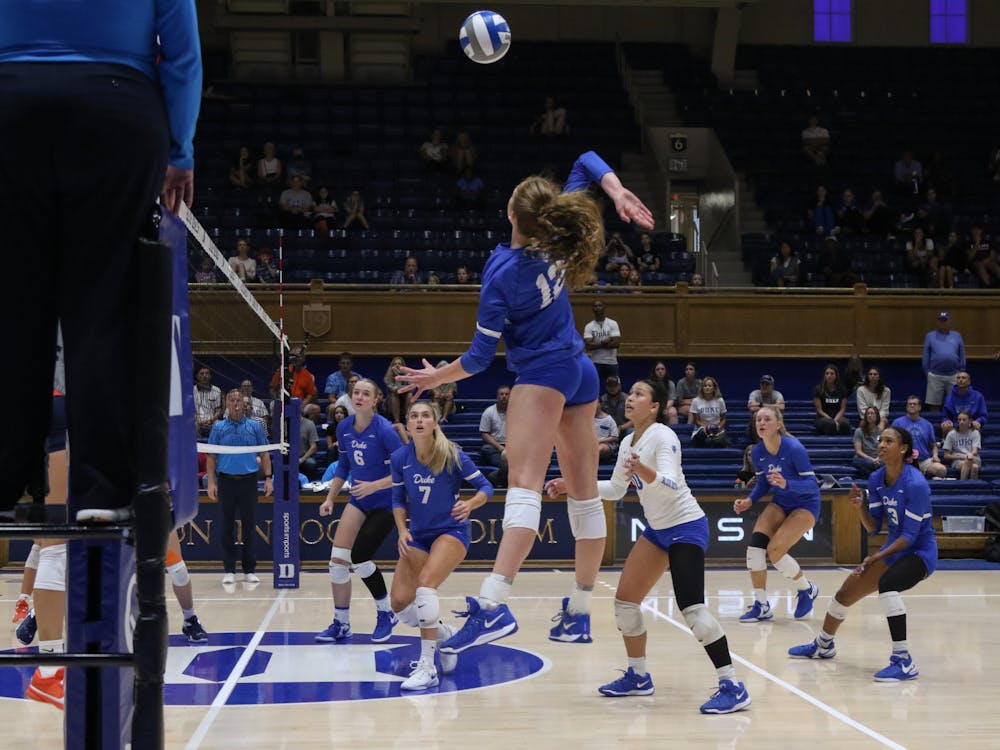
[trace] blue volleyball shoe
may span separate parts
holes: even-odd
[[[814,639],[811,643],[795,646],[788,649],[788,653],[790,657],[797,658],[812,659],[810,658],[829,659],[835,657],[836,653],[834,642],[831,640],[828,646],[822,645],[818,639]]]
[[[379,643],[387,641],[392,635],[393,628],[398,622],[397,616],[390,610],[378,610],[376,624],[371,637],[372,642]]]
[[[314,637],[315,641],[322,643],[338,642],[345,640],[352,636],[350,625],[335,619],[329,627]]]
[[[551,620],[557,624],[550,629],[549,639],[553,641],[575,643],[592,643],[590,632],[590,613],[569,614],[567,610],[569,598],[563,597],[561,609]]]
[[[473,647],[492,642],[517,632],[518,624],[505,603],[492,610],[483,609],[474,597],[466,597],[468,608],[466,612],[454,611],[457,616],[466,618],[466,622],[458,632],[440,645],[439,652],[449,654],[456,654]]]
[[[729,680],[721,680],[717,692],[704,704],[699,708],[702,714],[724,714],[736,712],[747,708],[751,703],[751,699],[743,683]]]
[[[629,667],[620,678],[598,688],[598,692],[602,695],[609,697],[644,696],[653,694],[655,689],[649,674],[637,675],[633,668]]]
[[[897,682],[915,679],[919,676],[919,672],[911,657],[908,653],[894,653],[890,656],[890,664],[885,668],[876,673],[873,677],[874,681],[881,682]]]
[[[755,601],[739,619],[739,622],[748,623],[768,620],[773,619],[773,614],[769,602],[757,602]]]
[[[809,589],[797,591],[797,602],[794,614],[794,619],[801,619],[805,617],[812,611],[814,602],[818,595],[819,590],[815,583],[810,582]]]

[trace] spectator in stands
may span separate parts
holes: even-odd
[[[259,423],[265,435],[270,435],[271,419],[271,415],[268,405],[261,399],[255,396],[253,392],[253,383],[248,379],[244,379],[240,384],[239,390],[244,402],[244,411],[245,415]]]
[[[360,224],[365,230],[369,229],[369,225],[365,213],[365,204],[364,199],[359,190],[353,190],[344,201],[344,207],[345,219],[343,227],[345,229],[351,228],[355,223]]]
[[[467,266],[463,265],[456,268],[455,277],[453,283],[457,285],[470,286],[474,284],[472,280]]]
[[[851,287],[855,282],[855,276],[851,269],[850,259],[840,246],[839,242],[833,237],[827,237],[820,248],[819,259],[819,267],[824,276],[826,287]]]
[[[637,255],[636,262],[641,273],[652,273],[659,272],[661,265],[661,260],[658,254],[653,247],[652,243],[652,239],[649,233],[644,232],[640,234],[640,247],[636,254]]]
[[[632,287],[643,287],[643,281],[640,273],[638,269],[634,267],[631,267],[629,272],[628,281],[628,285]]]
[[[335,402],[338,398],[348,392],[348,383],[351,377],[362,378],[361,374],[353,371],[353,355],[349,352],[345,351],[340,354],[338,360],[338,370],[330,374],[325,381],[324,391],[331,402]]]
[[[608,242],[605,247],[603,256],[599,262],[599,266],[604,272],[613,273],[619,270],[620,266],[625,265],[630,265],[634,262],[635,256],[632,250],[622,237],[620,232],[615,231]]]
[[[303,346],[296,346],[291,348],[286,358],[287,371],[285,375],[285,387],[289,392],[291,397],[301,399],[303,409],[306,404],[317,402],[317,391],[313,374],[307,369],[305,351]],[[282,399],[281,386],[281,373],[279,369],[272,377],[270,385],[272,399]]]
[[[863,213],[865,230],[870,233],[883,236],[891,233],[896,228],[897,218],[895,212],[888,206],[881,190],[873,190],[871,194],[871,202]]]
[[[355,413],[353,402],[353,392],[356,385],[362,377],[353,373],[348,380],[345,392],[336,400],[335,405],[344,407],[349,416]]]
[[[428,140],[423,143],[419,150],[419,154],[426,170],[433,172],[441,172],[446,170],[450,165],[448,157],[448,144],[444,141],[441,129],[435,128],[432,132]]]
[[[461,210],[469,210],[482,209],[484,205],[484,194],[485,186],[482,179],[476,175],[472,166],[465,166],[455,184],[456,196],[456,209]]]
[[[662,386],[666,395],[665,405],[663,408],[663,414],[666,418],[668,424],[677,424],[679,420],[676,405],[676,385],[670,375],[668,364],[663,360],[659,360],[654,363],[649,374],[649,380]]]
[[[843,190],[841,203],[836,212],[836,219],[840,234],[852,235],[861,233],[864,229],[865,217],[860,207],[856,201],[854,192],[850,188]]]
[[[706,377],[702,379],[699,394],[692,402],[688,417],[689,424],[693,424],[695,428],[691,436],[692,444],[698,447],[718,447],[723,448],[728,446],[728,439],[726,435],[726,406],[719,389],[716,380],[712,377]]]
[[[350,415],[347,409],[343,405],[339,404],[329,404],[327,410],[326,440],[327,450],[327,458],[330,463],[339,460],[339,447],[337,441],[336,433],[337,425]]]
[[[283,182],[283,168],[282,161],[277,157],[274,142],[268,142],[264,144],[263,155],[257,162],[257,179],[259,184],[266,187],[279,187]]]
[[[440,285],[441,283],[439,276],[433,272],[429,272],[427,276],[426,285],[431,286]]]
[[[817,433],[823,435],[850,434],[851,428],[849,420],[845,417],[846,407],[846,392],[841,384],[838,369],[834,364],[827,364],[822,380],[818,383],[813,392],[813,401],[816,415],[815,426]]]
[[[312,168],[311,163],[305,158],[304,149],[300,146],[293,147],[292,158],[284,166],[284,170],[288,186],[293,187],[293,178],[297,176],[301,179],[301,186],[308,189],[312,176]]]
[[[506,440],[506,414],[511,390],[508,385],[501,385],[496,392],[496,403],[486,408],[481,415],[479,430],[483,445],[480,452],[482,462],[486,465],[503,468],[505,464]]]
[[[440,423],[446,423],[456,407],[455,400],[457,393],[457,383],[451,382],[439,385],[431,391],[431,399],[435,407],[437,421]],[[442,360],[437,363],[436,367],[441,368],[448,364],[448,360]]]
[[[390,284],[399,286],[406,285],[417,285],[426,283],[425,275],[419,271],[417,258],[410,256],[405,259],[403,269],[395,271],[390,280]]]
[[[633,423],[625,414],[626,395],[621,391],[620,376],[612,375],[605,378],[605,392],[600,398],[600,404],[602,411],[608,414],[614,419],[619,431],[619,437],[622,438],[633,430]]]
[[[239,239],[237,242],[237,254],[229,259],[229,265],[241,280],[246,283],[257,281],[257,269],[255,259],[249,256],[250,247],[247,239]]]
[[[970,424],[972,429],[980,431],[987,422],[988,414],[986,401],[982,393],[971,387],[971,375],[966,371],[962,370],[956,374],[956,383],[945,398],[942,409],[943,419],[940,426],[942,438],[946,437],[949,432],[955,428],[959,412],[967,412],[970,416]]]
[[[775,381],[772,375],[766,374],[761,376],[759,387],[750,392],[747,405],[750,415],[750,419],[746,433],[748,438],[753,442],[757,436],[755,428],[755,415],[764,404],[771,405],[781,411],[785,411],[785,401],[782,393],[774,388]]]
[[[618,287],[628,287],[632,286],[631,280],[631,276],[633,269],[631,265],[627,263],[624,263],[618,266],[617,275],[615,278],[614,285]]]
[[[254,182],[254,178],[256,171],[256,167],[250,153],[249,149],[246,145],[242,145],[239,150],[239,154],[230,167],[229,178],[230,184],[234,187],[243,189],[251,187]]]
[[[866,478],[881,466],[881,460],[878,456],[877,448],[879,438],[885,426],[885,418],[875,406],[869,406],[864,411],[858,428],[854,431],[854,455],[852,459],[852,464],[857,471],[859,478]]]
[[[383,378],[386,394],[384,405],[386,416],[393,424],[402,424],[401,419],[407,412],[411,396],[409,393],[400,393],[399,389],[406,385],[397,378],[402,374],[401,369],[407,366],[404,357],[396,355],[391,361]]]
[[[937,329],[926,334],[922,353],[922,368],[926,376],[927,384],[925,402],[930,411],[939,411],[948,392],[957,383],[957,373],[966,369],[966,361],[964,341],[960,333],[950,330],[950,313],[943,311],[937,316]]]
[[[457,135],[449,150],[449,152],[454,170],[456,174],[462,174],[466,168],[475,168],[478,157],[478,153],[467,131],[460,131]]]
[[[278,279],[278,270],[273,258],[271,247],[263,246],[259,248],[257,255],[257,281],[264,283],[277,283]]]
[[[315,202],[308,190],[304,189],[304,184],[301,177],[297,175],[290,178],[290,187],[282,191],[279,200],[279,216],[283,227],[294,228],[306,228],[312,225],[310,218],[315,208]]]
[[[997,250],[983,233],[982,227],[976,225],[970,230],[971,238],[970,244],[975,251],[973,258],[973,266],[979,277],[982,287],[987,288],[1000,285],[1000,265]]]
[[[211,257],[207,256],[202,257],[199,270],[195,274],[194,279],[195,283],[216,283],[218,280],[214,262]]]
[[[599,299],[593,303],[592,308],[594,318],[586,324],[582,334],[585,346],[585,352],[594,364],[601,380],[606,380],[608,376],[619,375],[617,351],[621,341],[621,331],[617,322],[606,316],[604,302]]]
[[[599,462],[608,462],[616,459],[619,442],[619,430],[614,418],[603,410],[599,400],[595,407],[595,430],[598,441]]]
[[[856,391],[856,401],[859,418],[863,421],[869,407],[875,407],[881,416],[880,428],[888,427],[888,420],[890,409],[891,389],[885,385],[879,368],[872,366],[868,370],[865,382]]]
[[[937,284],[938,288],[954,288],[955,273],[964,273],[966,266],[966,244],[961,241],[956,231],[952,230],[948,233],[947,243],[944,248],[938,248],[935,253],[938,260],[938,269]]]
[[[799,279],[799,261],[789,242],[785,241],[780,243],[779,253],[771,258],[769,276],[771,284],[778,287],[796,286]]]
[[[923,227],[926,233],[932,236],[946,234],[950,228],[950,217],[947,207],[939,201],[937,191],[933,188],[928,188],[926,192],[926,199],[918,208],[916,214],[916,220],[919,226]]]
[[[841,377],[841,382],[848,395],[853,395],[860,386],[865,383],[868,371],[866,370],[861,356],[856,352],[851,354],[845,364]]]
[[[979,454],[981,447],[981,431],[972,428],[972,416],[965,410],[959,412],[956,418],[956,427],[948,433],[944,440],[943,447],[944,458],[951,462],[951,473],[957,475],[960,480],[978,479],[981,465],[981,458]]]
[[[309,216],[313,223],[313,228],[324,234],[337,225],[338,206],[327,187],[322,185],[317,188],[313,207]]]
[[[947,469],[939,459],[938,448],[933,427],[930,422],[921,416],[921,402],[918,396],[912,395],[907,397],[905,414],[893,421],[891,427],[907,429],[912,436],[913,446],[917,453],[915,463],[923,474],[930,478],[947,476]]]
[[[300,421],[300,440],[299,473],[304,474],[310,482],[317,478],[317,463],[316,454],[318,450],[318,432],[317,427],[322,417],[322,411],[318,404],[312,403],[304,406]]]
[[[222,417],[222,400],[221,391],[218,387],[211,384],[212,373],[208,366],[197,366],[195,372],[194,399],[196,422],[196,432],[199,437],[206,437],[210,432],[214,423]]]
[[[702,290],[704,287],[704,281],[701,273],[695,272],[692,276],[688,286],[697,290]]]
[[[679,417],[685,419],[690,424],[689,413],[694,398],[698,396],[701,388],[701,380],[697,376],[697,372],[695,363],[690,361],[685,364],[685,373],[683,378],[679,379],[676,383],[677,409]]]
[[[912,151],[906,150],[895,164],[894,171],[894,180],[897,192],[910,197],[919,196],[921,192],[921,187],[924,181],[924,176],[922,164],[913,158]]]
[[[830,148],[831,141],[830,134],[827,128],[820,126],[819,119],[816,115],[809,115],[806,127],[801,133],[802,150],[806,157],[818,166],[822,166],[826,164]]]
[[[906,242],[907,262],[909,271],[918,277],[921,286],[927,286],[931,280],[937,278],[937,259],[934,253],[935,246],[933,239],[927,237],[923,227],[917,226],[913,231],[913,239]]]
[[[824,237],[835,233],[836,227],[836,217],[834,209],[828,200],[828,191],[824,185],[819,185],[816,190],[816,198],[811,205],[807,213],[810,224],[816,234]]]
[[[555,136],[562,136],[568,134],[569,128],[567,117],[567,109],[557,105],[553,96],[547,95],[544,99],[542,112],[533,122],[529,129],[530,135]]]

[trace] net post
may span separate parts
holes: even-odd
[[[301,398],[292,398],[285,405],[282,411],[280,402],[275,404],[275,434],[281,434],[278,422],[285,422],[288,451],[276,451],[272,453],[272,470],[274,474],[273,520],[272,550],[273,554],[273,588],[298,588],[300,571],[299,526],[299,465],[300,443],[299,434],[301,419]]]

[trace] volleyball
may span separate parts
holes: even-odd
[[[476,11],[467,17],[460,27],[459,40],[463,51],[469,59],[480,64],[494,63],[504,57],[510,47],[511,37],[509,25],[501,15],[492,11]]]

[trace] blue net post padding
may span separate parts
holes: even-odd
[[[273,588],[299,588],[300,557],[299,540],[299,460],[300,448],[301,400],[294,397],[287,402],[284,410],[285,432],[288,442],[288,452],[275,451],[271,454],[274,479],[272,542],[273,558]],[[281,403],[275,402],[274,415],[274,434],[281,435],[280,422],[282,418]]]

